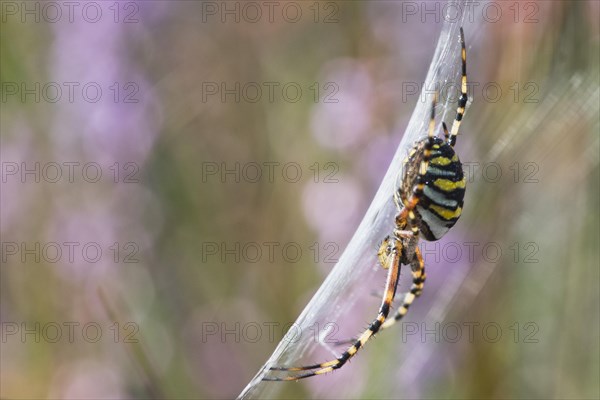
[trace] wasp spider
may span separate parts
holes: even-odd
[[[401,184],[394,194],[394,200],[399,212],[395,219],[396,226],[391,235],[386,237],[381,244],[378,253],[378,261],[388,272],[384,295],[377,316],[359,337],[350,341],[352,345],[336,359],[322,363],[296,367],[271,367],[272,371],[307,371],[284,377],[265,377],[264,380],[275,381],[292,381],[328,373],[344,366],[375,334],[402,319],[415,299],[421,294],[426,277],[423,258],[418,246],[419,236],[429,241],[439,240],[456,222],[461,215],[466,182],[464,177],[461,163],[453,148],[455,144],[467,101],[466,53],[463,29],[461,27],[460,34],[462,67],[461,94],[458,103],[457,113],[450,133],[443,122],[444,139],[435,135],[435,109],[437,93],[434,97],[428,129],[428,136],[418,141],[410,151],[408,157],[404,161]],[[400,268],[402,264],[410,265],[413,279],[410,291],[404,295],[402,304],[393,317],[388,318],[395,295],[400,273]]]

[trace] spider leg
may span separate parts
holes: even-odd
[[[466,60],[466,51],[464,35],[463,29],[461,26],[460,31],[461,53],[462,67],[461,90],[461,94],[458,101],[457,113],[451,129],[450,136],[448,142],[452,147],[455,145],[456,139],[462,119],[464,115],[468,97],[467,92],[467,83]]]
[[[415,250],[414,256],[411,262],[411,270],[413,278],[412,286],[408,292],[404,294],[401,307],[396,312],[393,318],[388,318],[383,324],[380,329],[380,331],[388,328],[398,322],[405,316],[414,300],[421,295],[424,284],[426,278],[424,262],[421,252],[418,247]],[[349,343],[357,339],[347,339],[349,340],[338,341],[338,345]]]
[[[319,364],[297,367],[272,367],[271,370],[282,371],[298,371],[315,370],[306,373],[289,376],[281,378],[275,377],[266,377],[262,380],[271,381],[293,381],[327,373],[340,368],[360,350],[366,343],[371,338],[378,332],[389,314],[392,302],[393,302],[400,273],[400,260],[402,252],[402,245],[400,240],[392,238],[393,243],[391,253],[387,260],[389,264],[385,290],[381,305],[377,316],[360,336],[353,345],[348,348],[344,353],[336,359]]]
[[[443,132],[444,130],[444,136],[447,143],[449,140],[449,132],[446,124],[444,123],[446,122],[442,122]]]
[[[432,138],[435,134],[435,107],[437,102],[438,94],[437,89],[434,94],[434,98],[432,102],[432,105],[430,118],[428,130],[428,136]]]
[[[413,278],[412,285],[409,292],[405,294],[402,305],[396,312],[393,318],[387,319],[380,329],[382,330],[388,328],[400,320],[405,316],[414,300],[421,295],[424,284],[426,278],[424,262],[422,255],[418,247],[417,247],[412,261],[411,262],[411,270]]]

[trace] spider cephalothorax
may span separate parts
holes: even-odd
[[[384,294],[377,316],[359,337],[342,343],[353,343],[338,358],[322,363],[297,367],[271,367],[271,371],[306,371],[296,375],[281,377],[265,377],[264,380],[275,381],[285,381],[296,380],[327,373],[340,368],[360,350],[375,334],[399,321],[407,312],[414,299],[421,295],[426,277],[424,261],[418,245],[420,236],[431,241],[440,239],[456,222],[461,214],[465,189],[465,180],[460,161],[453,149],[464,113],[467,101],[466,52],[463,31],[461,27],[460,34],[462,67],[461,90],[456,116],[451,131],[442,123],[445,139],[435,136],[435,109],[437,93],[434,97],[431,109],[431,116],[427,136],[417,142],[404,162],[401,182],[394,194],[394,200],[399,211],[395,219],[395,227],[392,233],[383,240],[378,249],[377,258],[382,267],[388,271]],[[396,292],[401,265],[410,265],[413,279],[409,292],[403,295],[402,303],[392,318],[388,318]]]

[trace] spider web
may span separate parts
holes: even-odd
[[[325,340],[330,333],[328,321],[342,321],[356,306],[361,297],[363,282],[371,280],[382,271],[376,260],[376,250],[382,239],[392,231],[394,218],[397,212],[392,196],[396,187],[403,160],[414,143],[427,132],[433,92],[441,84],[458,85],[460,77],[460,54],[459,27],[464,26],[468,47],[470,34],[473,35],[473,24],[467,25],[465,21],[473,19],[466,1],[448,1],[455,6],[447,9],[462,10],[460,17],[449,16],[443,24],[436,48],[417,104],[391,163],[371,204],[358,228],[338,262],[267,361],[242,392],[237,399],[273,398],[283,383],[261,381],[272,366],[297,366],[321,361],[305,357],[318,350],[326,351],[330,359],[336,358],[346,347],[336,347]],[[441,307],[432,308],[425,318],[443,319],[451,304],[452,299],[465,280],[467,271],[455,275],[451,281],[438,296],[444,299]],[[441,96],[436,109],[436,133],[442,119],[451,123],[456,111],[456,104],[450,96]],[[418,367],[412,363],[409,368],[402,368],[418,374]],[[315,340],[315,326],[324,327],[318,336],[319,340]],[[373,318],[377,310],[376,305],[369,315]],[[396,296],[403,296],[400,288]],[[350,336],[356,335],[357,331],[351,331]],[[336,338],[348,337],[341,334]]]

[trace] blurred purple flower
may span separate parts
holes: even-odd
[[[309,183],[304,187],[302,199],[304,214],[309,226],[318,232],[319,238],[323,243],[331,241],[339,243],[349,240],[361,216],[363,196],[363,192],[358,182],[348,176],[340,176],[338,183]]]
[[[325,68],[323,81],[330,85],[323,95],[319,104],[314,108],[311,123],[313,133],[319,143],[325,147],[341,150],[357,145],[368,133],[372,127],[372,117],[370,108],[372,103],[373,85],[371,78],[366,68],[356,61],[348,59],[339,59],[329,63]],[[340,90],[334,92],[334,88]]]

